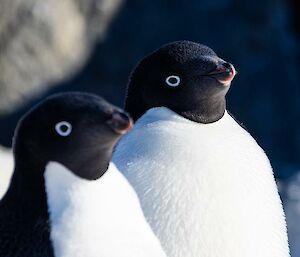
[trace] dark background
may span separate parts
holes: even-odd
[[[11,8],[16,8],[0,29],[0,144],[10,147],[13,130],[18,119],[30,106],[51,93],[70,90],[88,91],[100,94],[115,104],[122,106],[128,76],[135,65],[143,56],[165,43],[176,40],[186,39],[206,44],[215,50],[220,57],[234,64],[239,73],[232,85],[228,98],[228,108],[233,115],[246,126],[249,131],[265,150],[271,160],[286,210],[292,254],[296,257],[300,257],[300,173],[300,83],[300,2],[296,0],[262,0],[258,2],[247,0],[193,0],[189,1],[179,0],[160,1],[130,0],[126,1],[118,0],[68,0],[69,6],[52,6],[56,13],[59,7],[59,16],[45,21],[45,13],[39,18],[39,14],[50,9],[34,7],[39,0],[26,0],[23,7],[14,0],[1,0],[7,4],[2,6],[2,13]],[[66,50],[62,51],[55,40],[66,42]],[[77,12],[76,16],[71,15],[74,5]],[[32,17],[32,7],[35,11]],[[28,40],[25,35],[31,35]]]

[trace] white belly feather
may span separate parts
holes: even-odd
[[[122,139],[117,148],[113,160],[117,167],[127,178],[137,192],[145,215],[155,233],[160,240],[169,257],[289,257],[285,218],[270,164],[268,158],[252,137],[242,128],[226,112],[222,119],[212,124],[199,124],[185,119],[164,107],[150,109],[136,124],[133,130]]]
[[[14,162],[12,152],[8,149],[6,149],[0,146],[0,199],[3,197],[6,192],[8,188],[13,171]]]
[[[51,237],[56,257],[152,257],[156,256],[161,257],[166,257],[158,241],[144,217],[136,195],[134,191],[121,173],[116,170],[114,165],[110,164],[109,170],[99,179],[95,181],[87,181],[76,176],[70,171],[59,163],[51,162],[46,166],[45,177],[46,188],[51,224]]]

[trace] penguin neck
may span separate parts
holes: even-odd
[[[186,110],[180,110],[175,108],[174,111],[185,118],[186,118],[192,121],[199,123],[207,124],[215,122],[221,119],[224,115],[226,108],[226,102],[225,97],[219,98],[221,97],[217,97],[215,98],[205,99],[198,101],[195,105],[190,108]]]
[[[207,124],[195,122],[182,116],[170,109],[165,107],[156,107],[149,110],[135,123],[135,127],[143,126],[146,124],[150,124],[155,123],[159,121],[168,122],[170,122],[175,125],[175,123],[179,125],[182,124],[191,125],[192,127],[196,126],[198,128],[203,128],[201,129],[207,128],[208,130],[215,129],[221,127],[225,125],[226,127],[228,122],[230,123],[231,117],[227,111],[226,109],[223,116],[223,117],[217,121],[212,123]]]
[[[220,96],[215,97],[198,100],[194,103],[189,103],[189,108],[184,108],[168,106],[159,106],[145,107],[145,105],[136,99],[128,96],[125,104],[125,108],[132,116],[135,122],[142,116],[150,109],[157,107],[165,107],[175,112],[181,116],[192,121],[199,123],[207,124],[215,122],[219,120],[223,117],[226,110],[226,102],[225,95]]]
[[[14,213],[20,212],[24,217],[31,216],[38,216],[47,217],[47,206],[45,188],[43,175],[45,167],[42,165],[33,165],[30,161],[26,161],[18,160],[15,164],[14,172],[12,177],[10,186],[8,190],[1,203],[2,206],[7,209],[12,209]]]
[[[72,166],[72,162],[70,165],[65,165],[68,169],[72,170],[73,173],[79,177],[86,180],[96,180],[103,176],[103,175],[107,170],[109,166],[112,154],[113,148],[114,147],[108,147],[110,148],[104,147],[106,148],[102,149],[101,153],[97,152],[88,152],[80,162],[80,165],[76,165]]]

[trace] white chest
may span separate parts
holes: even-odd
[[[7,149],[5,149],[0,146],[0,199],[3,197],[6,192],[9,185],[10,181],[13,171],[13,164],[14,166],[13,156],[11,151]]]
[[[50,162],[47,167],[45,173],[46,188],[51,222],[51,237],[56,257],[116,257],[123,256],[127,257],[154,256],[165,257],[164,253],[157,239],[146,222],[140,207],[136,194],[126,180],[115,168],[111,163],[109,170],[99,179],[95,181],[90,181],[84,180],[76,176],[63,166],[54,162]]]
[[[173,257],[285,257],[289,255],[284,215],[271,168],[267,157],[251,136],[244,130],[226,113],[224,117],[216,123],[205,125],[198,124],[184,119],[164,108],[155,108],[146,113],[138,122],[132,132],[127,135],[118,145],[114,158],[116,164],[120,171],[124,174],[135,189],[139,197],[145,215],[163,246],[168,256]]]

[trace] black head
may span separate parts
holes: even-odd
[[[231,82],[235,75],[235,70],[232,64],[226,62],[217,56],[213,50],[206,46],[196,43],[188,41],[178,41],[163,46],[142,60],[135,69],[130,78],[125,106],[125,108],[133,117],[135,121],[146,112],[149,108],[164,106],[191,120],[203,123],[211,123],[221,118],[225,111],[226,105],[225,96],[229,88]]]
[[[83,93],[64,93],[51,96],[35,107],[21,119],[15,132],[14,151],[16,166],[26,167],[26,171],[21,172],[43,172],[45,167],[49,161],[55,161],[61,163],[77,175],[83,178],[91,180],[99,178],[106,170],[111,159],[113,148],[118,140],[132,125],[131,118],[122,110],[110,104],[100,97],[91,94]],[[42,174],[28,174],[28,176],[38,176]]]

